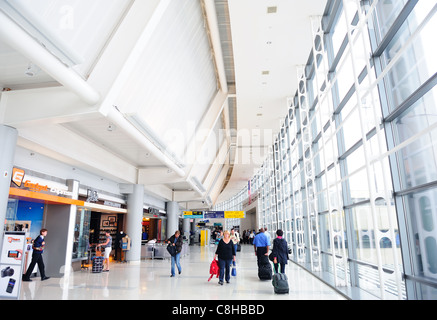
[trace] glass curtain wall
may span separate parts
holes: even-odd
[[[282,229],[292,252],[290,259],[354,299],[368,294],[381,299],[437,299],[437,145],[437,43],[433,34],[437,28],[437,0],[402,0],[398,1],[372,0],[330,0],[327,5],[324,16],[311,18],[313,45],[307,64],[299,68],[297,76],[299,83],[295,96],[287,101],[288,113],[269,154],[259,172],[251,181],[252,192],[258,192],[259,227],[267,226],[273,238],[276,229]],[[247,188],[228,202],[235,206],[247,199]]]
[[[434,34],[437,29],[437,1],[394,1],[389,4],[383,1],[368,3],[365,7],[365,13],[369,15],[369,25],[375,30],[371,35],[371,41],[382,106],[383,127],[386,132],[389,151],[389,159],[393,176],[394,198],[399,222],[400,238],[405,277],[406,291],[408,299],[437,299],[437,231],[435,227],[437,216],[436,190],[437,174],[436,150],[437,98],[437,63],[436,59],[437,47]]]

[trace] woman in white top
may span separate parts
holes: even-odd
[[[104,257],[104,264],[106,264],[106,269],[102,270],[105,272],[108,272],[109,270],[109,257],[112,250],[112,237],[111,237],[109,232],[106,232],[105,235],[106,235],[106,239],[105,243],[99,244],[96,246],[102,246],[105,248]]]
[[[238,233],[233,230],[235,229],[231,229],[230,235],[230,239],[232,240],[235,250],[236,253],[237,251],[237,245],[240,241],[240,239]]]

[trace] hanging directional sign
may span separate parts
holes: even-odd
[[[184,211],[183,214],[183,218],[192,219],[222,219],[241,218],[239,219],[245,218],[245,211]]]
[[[225,218],[225,212],[223,211],[205,211],[204,214],[205,219],[221,219]]]
[[[183,214],[183,218],[190,219],[203,219],[203,211],[184,211]]]
[[[235,218],[240,219],[245,218],[245,212],[243,211],[226,211],[224,212],[224,216],[226,219]]]

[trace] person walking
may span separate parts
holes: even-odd
[[[105,232],[106,239],[104,243],[96,245],[98,246],[96,247],[103,247],[105,248],[104,255],[104,264],[106,264],[106,269],[103,270],[103,272],[109,272],[109,260],[110,254],[112,250],[112,238],[109,232],[107,232],[109,231]]]
[[[236,252],[235,247],[230,237],[230,233],[227,229],[223,234],[223,238],[220,241],[217,247],[214,258],[215,260],[218,256],[218,260],[220,271],[218,284],[223,285],[224,278],[228,284],[230,280],[230,266],[232,262],[236,260]]]
[[[235,252],[237,252],[237,248],[239,241],[240,243],[240,238],[238,233],[237,231],[236,233],[234,229],[231,229],[230,235],[230,239],[231,239],[233,243],[235,248]]]
[[[279,229],[278,229],[276,233],[277,237],[273,240],[273,247],[271,255],[272,255],[274,264],[275,272],[278,273],[278,267],[280,264],[281,272],[281,273],[285,273],[285,265],[287,264],[288,260],[288,246],[287,242],[283,237],[283,231]]]
[[[270,244],[272,244],[271,236],[267,229],[267,227],[264,227],[264,235],[267,237],[269,245]]]
[[[259,260],[259,257],[264,255],[268,256],[269,255],[269,251],[270,243],[267,237],[264,232],[264,228],[261,228],[260,231],[255,237],[253,241],[254,249],[255,250],[255,254],[258,258]]]
[[[255,235],[254,230],[252,230],[251,232],[250,230],[249,237],[249,244],[251,244],[252,246]]]
[[[175,263],[177,267],[180,275],[182,271],[182,269],[180,263],[180,256],[182,249],[183,243],[181,235],[180,237],[180,232],[181,231],[177,230],[174,235],[169,238],[167,242],[168,244],[176,247],[176,254],[173,256],[171,256],[171,277],[175,277]]]
[[[32,259],[27,271],[22,277],[22,281],[26,281],[28,282],[32,281],[30,277],[36,264],[38,265],[38,267],[42,281],[46,280],[50,278],[45,275],[45,267],[42,255],[44,251],[45,245],[46,244],[44,239],[47,235],[48,231],[47,229],[41,229],[40,234],[33,242],[32,248],[33,250],[32,255]]]

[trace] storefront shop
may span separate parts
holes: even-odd
[[[165,211],[150,207],[146,207],[143,209],[142,230],[142,240],[143,244],[151,240],[158,242],[165,240],[166,228],[166,218]]]
[[[52,276],[62,276],[65,272],[66,266],[72,266],[73,270],[78,270],[89,259],[95,244],[104,242],[105,232],[109,231],[113,238],[117,239],[117,234],[121,232],[125,223],[126,205],[122,196],[117,198],[89,188],[80,186],[78,181],[72,180],[62,180],[58,178],[50,177],[41,178],[39,174],[31,171],[13,167],[5,224],[5,231],[24,231],[29,241],[36,238],[43,227],[49,230],[47,241],[50,245],[45,250],[46,272]],[[115,250],[115,257],[121,260],[121,255]],[[117,248],[118,242],[113,240],[113,249]]]
[[[142,228],[142,236],[141,259],[161,259],[170,257],[166,249],[165,239],[167,222],[166,211],[151,207],[146,207],[143,209]]]

